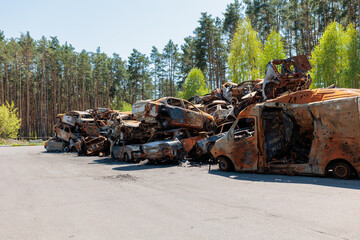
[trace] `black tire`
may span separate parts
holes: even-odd
[[[219,157],[218,160],[219,164],[219,168],[220,170],[228,172],[233,170],[234,168],[233,163],[228,158],[224,157]]]
[[[125,152],[123,156],[124,162],[130,162],[130,159],[128,154],[126,153]]]
[[[70,148],[66,146],[65,146],[63,150],[65,152],[70,152]]]
[[[186,153],[184,152],[178,152],[177,156],[177,160],[179,161],[183,161],[185,159]]]
[[[163,118],[159,120],[160,127],[163,128],[167,128],[168,127],[170,123],[169,124],[169,119],[167,118]]]
[[[336,162],[332,167],[332,172],[334,177],[338,179],[349,179],[351,175],[351,168],[348,163],[342,162]]]

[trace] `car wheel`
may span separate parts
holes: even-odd
[[[70,148],[66,146],[67,147],[64,147],[63,151],[66,152],[70,152]]]
[[[124,162],[130,162],[130,159],[128,154],[126,153],[124,153],[123,160],[124,158]]]
[[[186,155],[185,152],[179,152],[177,157],[178,159],[178,161],[180,161],[184,160]]]
[[[229,171],[233,170],[233,165],[232,163],[228,158],[224,157],[219,157],[218,161],[219,163],[219,169],[223,171],[229,172]]]
[[[163,119],[162,118],[159,122],[161,127],[163,128],[167,128],[169,126],[169,122],[167,118]]]
[[[338,179],[348,179],[351,175],[351,169],[349,165],[347,163],[343,162],[338,162],[334,164],[332,168],[333,171],[332,172],[334,177]]]

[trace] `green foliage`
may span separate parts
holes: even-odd
[[[197,95],[201,96],[207,94],[209,91],[206,87],[204,76],[202,72],[199,68],[193,68],[189,73],[185,81],[184,86],[183,92],[179,93],[179,97],[186,99],[188,99],[193,96]]]
[[[14,107],[14,103],[9,104],[7,101],[5,105],[4,104],[0,106],[0,139],[3,138],[3,139],[12,138],[16,138],[18,135],[20,127],[20,120],[18,116],[17,108]]]
[[[360,37],[358,33],[351,23],[346,30],[344,38],[345,38],[344,42],[345,46],[344,71],[342,85],[344,87],[348,87],[357,88],[359,87],[360,71]]]
[[[280,34],[274,30],[272,30],[270,34],[268,36],[264,45],[264,49],[263,56],[261,62],[261,69],[265,69],[266,66],[268,62],[274,59],[285,59],[286,57],[282,40]]]
[[[233,82],[238,83],[244,81],[250,80],[254,80],[261,76],[260,72],[264,67],[261,66],[261,60],[263,53],[262,49],[262,45],[257,37],[257,32],[253,29],[249,20],[245,19],[239,21],[237,29],[231,42],[230,49],[230,54],[228,58],[229,74]]]
[[[352,24],[348,25],[346,32],[340,23],[334,22],[328,25],[319,43],[315,48],[311,56],[311,60],[310,61],[313,67],[311,74],[313,81],[312,87],[314,88],[321,87],[325,87],[335,83],[338,87],[359,88],[360,68],[360,36]]]
[[[130,103],[126,102],[123,100],[115,98],[114,101],[111,106],[112,109],[118,110],[122,112],[127,112],[132,110],[132,107]]]

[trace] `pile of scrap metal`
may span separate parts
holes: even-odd
[[[266,67],[265,80],[259,79],[238,84],[228,82],[222,85],[222,89],[217,89],[204,96],[195,96],[187,101],[182,99],[171,97],[165,97],[154,100],[144,100],[136,102],[132,107],[132,112],[120,112],[104,108],[90,109],[85,112],[70,112],[66,114],[59,114],[59,120],[54,129],[55,134],[54,138],[48,141],[46,145],[47,150],[75,151],[89,155],[106,154],[111,154],[113,158],[126,161],[138,161],[146,159],[153,162],[172,161],[180,161],[186,157],[198,160],[207,160],[210,156],[210,151],[215,142],[219,139],[228,131],[239,113],[248,106],[275,98],[287,93],[309,88],[311,80],[307,73],[311,68],[306,56],[302,55],[283,60],[271,60]]]
[[[113,124],[110,140],[111,144],[111,153],[113,158],[126,161],[138,161],[147,159],[152,162],[180,161],[193,152],[195,144],[200,140],[206,137],[216,125],[215,118],[201,110],[193,104],[185,100],[172,97],[165,97],[155,100],[146,100],[136,102],[132,107],[132,120],[123,120]]]
[[[113,116],[118,116],[118,112],[113,110],[103,108],[91,109],[84,111],[72,111],[65,114],[57,114],[57,122],[54,127],[54,136],[44,144],[47,151],[59,151],[63,152],[75,151],[80,154],[93,155],[109,155],[110,143],[105,135],[107,134],[111,123],[117,119]]]
[[[212,115],[219,114],[216,118],[217,123],[234,121],[239,112],[248,106],[252,104],[263,102],[291,92],[308,89],[311,83],[311,79],[307,72],[312,68],[305,54],[281,60],[273,60],[268,63],[265,69],[265,78],[251,81],[247,81],[237,84],[230,82],[228,82],[222,85],[221,89],[216,89],[209,94],[201,97],[195,96],[189,99],[189,101],[195,104],[206,112],[214,106],[218,105],[215,112],[207,112]]]

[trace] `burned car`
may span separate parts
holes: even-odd
[[[140,151],[140,144],[125,145],[121,144],[123,145],[117,145],[112,148],[111,155],[114,159],[118,160],[122,160],[125,162],[133,162],[137,160],[134,158],[134,154],[138,156],[141,154]]]
[[[81,125],[85,122],[94,122],[94,118],[88,112],[78,111],[72,111],[63,115],[61,121],[62,119],[62,122],[75,127],[79,125]]]
[[[103,136],[93,137],[89,136],[85,138],[82,138],[82,143],[81,148],[82,146],[82,152],[86,153],[86,155],[90,156],[101,155],[99,156],[105,155],[109,155],[110,153],[110,143],[107,139],[107,138]]]
[[[278,59],[270,61],[266,66],[265,75],[264,81],[262,87],[263,100],[272,99],[288,91],[291,92],[308,89],[310,87],[311,81],[310,75],[306,73],[312,68],[308,60],[306,55],[299,55],[291,58],[279,60]],[[279,68],[281,70],[279,73]]]
[[[161,128],[178,127],[192,128],[200,130],[205,129],[212,129],[216,125],[212,116],[202,111],[195,106],[191,103],[185,100],[171,97],[165,97],[157,100],[150,100],[140,101],[134,104],[132,108],[132,113],[135,119],[144,123],[148,124],[157,125]]]
[[[214,135],[202,139],[196,142],[196,143],[194,147],[194,151],[191,153],[191,157],[196,160],[204,161],[209,160],[211,156],[210,151],[213,146],[218,139],[222,138],[232,125],[232,122],[228,122],[221,125],[214,131]]]
[[[226,121],[227,120],[227,116],[233,111],[233,106],[229,104],[222,100],[216,100],[209,104],[204,107],[204,112],[205,112],[211,115],[215,120],[216,124],[220,124]]]
[[[218,162],[221,170],[228,171],[233,169],[237,171],[284,174],[315,175],[323,176],[331,173],[336,178],[346,179],[352,176],[359,176],[360,170],[360,154],[359,134],[360,118],[359,114],[360,98],[360,89],[315,89],[299,91],[287,94],[266,102],[249,106],[240,113],[230,129],[223,137],[216,141],[210,152]]]
[[[171,129],[173,130],[160,131],[156,132],[150,139],[148,143],[140,145],[140,152],[132,152],[134,159],[147,159],[152,162],[180,161],[185,158],[186,154],[192,150],[197,141],[207,136],[207,134],[189,130],[187,129]]]
[[[45,148],[47,152],[63,152],[65,147],[65,145],[63,141],[55,137],[51,138],[45,142],[44,147]]]

